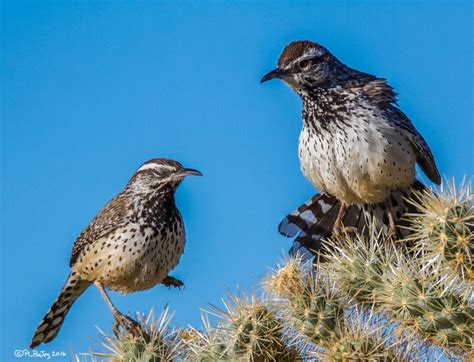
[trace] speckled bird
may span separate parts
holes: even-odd
[[[391,235],[405,233],[404,229],[396,227],[403,224],[402,216],[410,208],[403,199],[415,189],[424,188],[415,176],[415,164],[419,165],[421,169],[432,182],[440,184],[440,177],[432,153],[428,145],[409,119],[398,107],[395,92],[385,79],[353,69],[345,65],[322,45],[309,41],[295,41],[285,47],[278,61],[278,67],[264,76],[261,82],[276,78],[281,79],[300,96],[303,104],[302,117],[303,125],[299,140],[299,159],[303,174],[320,192],[285,218],[279,226],[279,232],[290,237],[297,236],[294,246],[297,250],[301,246],[314,251],[319,249],[321,238],[344,231],[363,230],[369,218],[373,219]]]
[[[109,202],[105,206],[75,240],[70,259],[70,273],[59,295],[35,331],[30,347],[49,342],[57,335],[67,313],[76,299],[93,283],[103,296],[116,320],[116,325],[134,334],[140,328],[135,321],[119,312],[113,305],[106,292],[105,288],[125,294],[151,288],[159,283],[169,286],[182,287],[183,283],[168,274],[178,263],[184,250],[185,242],[185,232],[182,217],[175,204],[175,191],[185,176],[194,175],[201,175],[200,171],[183,167],[180,163],[169,159],[157,158],[146,162],[138,169],[123,190]]]

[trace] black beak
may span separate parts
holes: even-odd
[[[175,175],[176,177],[195,176],[202,176],[202,174],[200,171],[190,168],[182,168],[182,169],[176,172]]]
[[[260,83],[262,83],[275,78],[280,78],[285,75],[286,75],[286,71],[282,69],[278,68],[276,68],[265,75],[260,81]]]

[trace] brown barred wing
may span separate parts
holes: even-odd
[[[105,205],[92,221],[80,234],[75,241],[72,250],[70,260],[70,264],[71,268],[75,264],[83,250],[86,246],[101,238],[106,236],[114,231],[118,228],[123,226],[127,223],[128,215],[128,211],[127,204],[124,198],[122,198],[120,194]]]

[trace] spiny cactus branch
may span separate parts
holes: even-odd
[[[345,361],[385,360],[389,361],[434,360],[446,357],[452,360],[473,360],[474,304],[473,260],[474,226],[473,198],[470,185],[464,185],[458,191],[451,182],[435,191],[426,190],[417,194],[410,201],[419,211],[407,216],[413,233],[408,239],[388,240],[372,226],[366,235],[345,235],[326,241],[324,261],[316,264],[303,261],[300,256],[289,258],[275,268],[262,282],[264,292],[259,296],[231,295],[223,301],[224,308],[212,307],[202,312],[203,328],[188,327],[179,330],[170,327],[171,315],[166,307],[155,323],[152,314],[139,318],[144,334],[136,338],[125,335],[114,337],[101,332],[105,352],[86,354],[93,361],[103,358],[114,361],[170,361],[174,360],[211,361],[225,360],[268,361],[320,360]]]

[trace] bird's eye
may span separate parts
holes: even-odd
[[[305,69],[309,67],[310,63],[310,61],[308,59],[304,59],[299,62],[299,66],[301,69]]]

